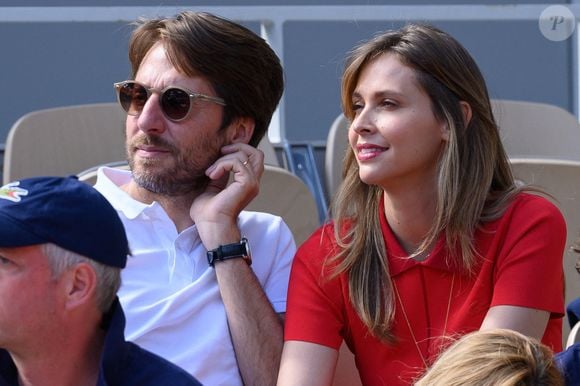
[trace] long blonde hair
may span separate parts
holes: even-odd
[[[478,331],[465,335],[445,350],[428,371],[416,382],[414,386],[461,386],[465,385],[478,386],[557,386],[565,384],[554,360],[552,351],[546,346],[534,339],[510,330],[498,330]]]
[[[431,26],[413,24],[398,30],[384,32],[355,48],[347,59],[342,81],[342,106],[345,116],[352,121],[353,117],[352,95],[361,72],[372,60],[385,53],[395,54],[406,65],[414,69],[419,86],[429,95],[435,117],[449,126],[450,138],[442,153],[438,167],[438,180],[435,216],[432,227],[415,253],[422,253],[444,234],[451,261],[459,263],[468,272],[473,271],[478,261],[473,242],[474,234],[480,222],[499,218],[514,195],[518,192],[493,114],[485,82],[475,62],[463,46],[449,35]],[[348,272],[351,302],[364,323],[375,336],[392,342],[394,338],[390,331],[394,313],[393,291],[379,219],[382,191],[381,187],[365,185],[359,178],[359,168],[353,152],[349,149],[345,157],[343,167],[343,182],[332,202],[332,214],[335,225],[335,235],[340,251],[333,261],[339,262],[335,273]],[[471,106],[472,116],[466,126],[460,101]],[[345,221],[352,222],[352,226],[344,227]]]

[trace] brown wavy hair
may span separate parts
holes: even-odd
[[[492,111],[486,84],[476,63],[464,47],[448,34],[432,26],[413,23],[398,30],[381,33],[354,49],[347,58],[342,80],[342,108],[345,115],[351,122],[354,116],[352,96],[362,70],[374,59],[384,54],[395,54],[403,64],[414,70],[420,87],[428,94],[435,117],[446,124],[451,134],[439,160],[435,219],[430,230],[414,255],[424,253],[441,235],[445,235],[450,258],[471,273],[479,260],[473,244],[473,236],[480,222],[498,218],[520,188],[516,186]],[[394,340],[390,328],[394,315],[393,291],[379,219],[379,208],[383,192],[380,187],[364,184],[359,177],[359,168],[353,151],[349,149],[343,162],[343,181],[332,203],[331,212],[335,224],[345,224],[345,220],[354,222],[352,227],[335,226],[335,237],[341,250],[331,261],[338,262],[335,273],[348,272],[350,299],[359,316],[374,336],[390,341]],[[467,125],[464,119],[461,101],[471,106],[472,116]]]

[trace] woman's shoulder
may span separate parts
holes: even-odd
[[[328,258],[331,258],[337,255],[340,250],[340,247],[336,239],[336,222],[330,221],[321,226],[305,241],[301,244],[296,253],[295,260],[301,260],[306,262],[310,265],[315,265],[319,266],[328,264]],[[343,227],[342,226],[341,233],[347,228]]]
[[[537,219],[541,218],[546,219],[551,219],[558,222],[564,222],[563,216],[560,210],[552,200],[542,195],[528,192],[519,192],[514,198],[507,209],[505,214],[519,218],[531,219]]]
[[[549,199],[536,193],[520,192],[515,195],[507,205],[503,212],[494,219],[484,223],[482,228],[485,232],[495,234],[499,231],[501,234],[510,235],[519,239],[521,234],[544,234],[548,232],[553,236],[558,235],[565,239],[566,235],[566,222],[561,212],[555,204]]]
[[[304,250],[317,250],[321,248],[326,248],[332,246],[336,244],[335,235],[335,223],[331,221],[326,223],[322,225],[311,234],[299,247],[299,251]]]

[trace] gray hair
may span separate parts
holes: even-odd
[[[59,276],[66,270],[78,264],[83,263],[89,264],[95,271],[97,278],[96,301],[98,307],[101,312],[106,313],[111,306],[115,298],[121,283],[120,268],[105,265],[81,255],[62,248],[52,243],[42,244],[42,251],[47,256],[52,275],[55,278]]]

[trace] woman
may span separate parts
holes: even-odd
[[[410,25],[399,30],[384,33],[357,47],[347,60],[342,82],[342,108],[351,125],[348,132],[350,147],[344,162],[344,180],[332,205],[333,222],[322,227],[303,244],[295,257],[290,281],[283,357],[278,381],[279,385],[325,385],[331,383],[339,349],[343,339],[353,352],[364,385],[387,385],[408,384],[419,375],[441,351],[441,337],[494,328],[508,328],[539,339],[558,352],[561,342],[561,319],[563,312],[562,258],[566,234],[564,219],[556,207],[543,198],[523,192],[515,183],[491,110],[489,97],[482,75],[468,52],[449,35],[431,26]]]
[[[488,331],[477,331],[464,336],[448,348],[437,360],[421,379],[416,382],[414,386],[462,386],[466,385],[477,386],[557,386],[564,385],[564,381],[554,360],[553,353],[550,349],[536,340],[511,330],[497,329]]]

